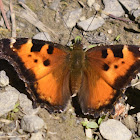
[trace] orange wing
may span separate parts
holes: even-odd
[[[67,102],[70,97],[69,80],[69,65],[67,64],[69,60],[69,54],[70,50],[69,49],[58,44],[54,44],[50,42],[47,42],[39,40],[23,39],[17,39],[15,43],[10,43],[10,40],[6,39],[1,40],[4,47],[0,49],[3,53],[1,57],[6,59],[12,63],[23,80],[27,83],[27,87],[30,92],[34,94],[37,99],[38,100],[42,102],[42,101],[46,103],[46,107],[53,110],[63,110]]]
[[[128,84],[133,77],[140,69],[140,48],[136,46],[129,46],[117,45],[115,46],[102,46],[96,47],[91,49],[86,52],[86,59],[84,73],[82,85],[80,91],[78,95],[79,96],[79,100],[82,109],[85,114],[87,113],[96,115],[97,114],[104,109],[104,111],[110,109],[120,94],[119,90],[121,89]]]

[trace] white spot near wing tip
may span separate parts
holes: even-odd
[[[16,41],[16,39],[12,38],[10,40],[11,43],[15,43]]]
[[[28,41],[28,43],[32,43],[32,39],[28,39],[27,43]]]
[[[10,40],[10,48],[13,48],[13,45],[16,41],[16,39],[12,38]]]

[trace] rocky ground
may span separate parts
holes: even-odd
[[[140,39],[139,21],[140,13],[140,0],[98,0],[82,0],[78,1],[74,0],[29,0],[31,1],[23,0],[13,0],[11,10],[9,0],[3,0],[4,9],[6,13],[11,31],[6,28],[9,28],[5,24],[2,14],[0,16],[0,38],[20,37],[24,37],[48,40],[65,45],[70,43],[71,40],[77,36],[81,36],[83,38],[82,42],[87,48],[89,45],[106,44],[127,44],[140,45]],[[66,111],[59,114],[50,114],[47,110],[40,108],[33,109],[31,100],[25,89],[24,84],[18,77],[12,66],[10,66],[6,61],[2,60],[0,62],[0,70],[5,70],[0,72],[0,139],[21,140],[42,140],[46,139],[51,140],[80,140],[91,139],[100,140],[104,139],[115,140],[140,140],[140,86],[138,85],[133,88],[129,88],[126,92],[127,96],[123,96],[120,100],[125,104],[118,103],[116,108],[119,108],[115,116],[111,115],[104,116],[96,119],[92,117],[81,116],[75,111],[70,102],[66,110]],[[130,84],[132,85],[140,80],[140,75],[138,74],[136,78]],[[15,13],[15,23],[13,19]]]

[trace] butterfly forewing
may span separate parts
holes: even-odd
[[[1,55],[0,57],[3,59],[7,59],[14,66],[21,78],[25,77],[24,81],[26,81],[26,84],[28,89],[31,93],[35,95],[36,99],[34,99],[42,102],[45,103],[47,107],[49,103],[49,109],[51,105],[54,110],[63,110],[67,102],[70,97],[69,80],[69,72],[68,59],[70,51],[69,48],[63,47],[64,46],[58,44],[54,44],[50,42],[41,41],[37,40],[25,39],[21,38],[23,39],[17,39],[13,44],[9,39],[5,39],[1,40],[1,44],[0,49]]]

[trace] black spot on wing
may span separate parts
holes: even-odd
[[[119,46],[112,48],[112,50],[115,58],[116,57],[123,58],[123,54],[122,49],[123,51],[123,46]]]
[[[118,65],[114,65],[114,68],[117,69],[118,67]]]
[[[123,61],[120,63],[125,64],[125,62]]]
[[[28,55],[28,57],[31,57],[33,55]]]
[[[103,51],[102,49],[102,58],[107,58],[108,55],[107,50],[108,49],[104,49]]]
[[[50,61],[51,60],[47,59],[43,62],[44,66],[46,66],[50,65]]]
[[[103,70],[108,71],[109,67],[107,64],[104,64],[103,66]]]
[[[48,47],[47,52],[49,54],[53,54],[54,47],[52,47],[54,46],[50,44]]]
[[[31,52],[39,52],[44,45],[46,44],[45,41],[37,40],[32,40],[33,45],[31,49]]]
[[[36,63],[39,61],[36,59],[33,61]]]
[[[33,44],[32,49],[31,47],[31,52],[39,52],[43,46],[44,45],[37,44]]]

